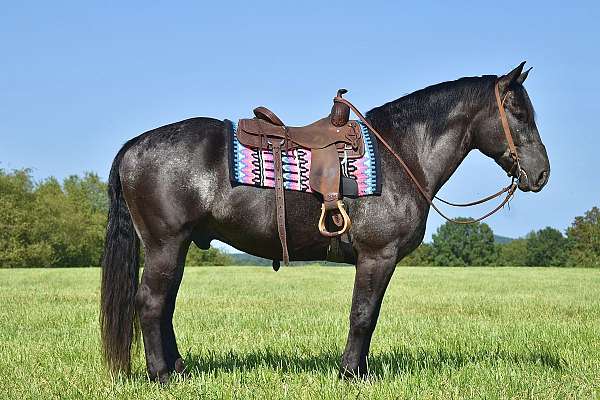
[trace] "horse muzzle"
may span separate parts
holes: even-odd
[[[521,191],[528,192],[528,191],[535,192],[540,192],[547,183],[549,179],[549,170],[543,170],[534,177],[536,178],[530,178],[530,174],[523,170],[520,177],[518,186]]]

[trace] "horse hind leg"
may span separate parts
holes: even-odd
[[[176,340],[173,324],[173,318],[178,290],[182,279],[185,259],[185,255],[182,260],[178,260],[176,276],[173,282],[173,286],[168,296],[166,303],[166,308],[161,323],[161,328],[164,333],[162,337],[163,346],[168,370],[182,373],[185,368],[183,360],[179,352]]]
[[[178,351],[172,321],[176,297],[183,273],[185,258],[190,241],[178,238],[159,242],[160,244],[151,245],[145,247],[145,265],[140,285],[136,297],[136,306],[140,320],[143,338],[148,374],[151,379],[164,383],[168,382],[170,373],[183,367],[180,355]]]

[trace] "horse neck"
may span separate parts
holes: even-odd
[[[478,114],[486,105],[472,96],[470,102],[462,96],[448,96],[449,100],[440,102],[438,93],[432,93],[432,95],[421,97],[416,105],[410,98],[411,95],[368,112],[368,117],[397,152],[409,167],[421,185],[433,197],[452,175],[473,147],[473,139],[472,124]],[[397,161],[393,160],[394,169],[401,168]]]

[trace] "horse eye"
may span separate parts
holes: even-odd
[[[527,114],[525,111],[519,110],[514,110],[512,114],[513,114],[515,118],[521,121],[526,121],[527,119]]]

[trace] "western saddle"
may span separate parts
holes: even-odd
[[[349,121],[350,108],[339,101],[348,90],[339,89],[329,116],[302,127],[286,126],[278,116],[265,107],[258,107],[253,111],[256,118],[238,120],[237,137],[240,143],[247,147],[272,150],[274,163],[278,234],[282,245],[282,258],[285,264],[289,264],[285,220],[285,207],[283,181],[282,151],[289,152],[299,148],[311,150],[311,166],[309,178],[309,185],[312,191],[319,193],[323,198],[321,213],[317,227],[322,236],[331,238],[341,235],[350,228],[351,223],[340,193],[340,178],[341,174],[340,159],[362,157],[365,151],[361,128],[357,121]],[[331,231],[326,228],[326,215],[331,215],[332,221],[339,230]]]

